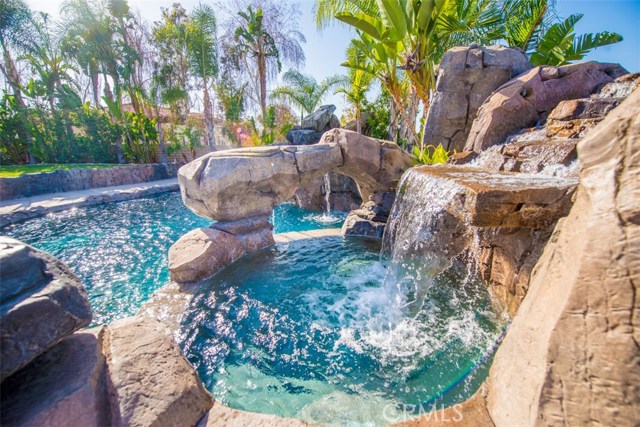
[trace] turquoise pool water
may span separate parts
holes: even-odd
[[[488,364],[506,323],[501,312],[493,308],[485,285],[470,278],[464,266],[453,264],[435,277],[429,277],[428,266],[394,265],[379,258],[379,243],[332,237],[281,244],[248,256],[228,267],[205,284],[194,297],[183,319],[180,335],[181,346],[216,399],[234,408],[302,419],[310,422],[334,425],[379,425],[402,420],[424,412],[463,401],[473,393],[486,376]]]
[[[93,206],[45,216],[0,229],[0,234],[11,236],[52,254],[63,260],[82,280],[88,290],[94,315],[94,325],[135,314],[141,305],[156,290],[169,281],[168,262],[168,248],[181,236],[195,228],[208,226],[211,222],[194,214],[183,205],[179,193],[173,192],[135,200]],[[339,213],[329,219],[315,213],[303,210],[294,205],[281,205],[274,212],[274,232],[299,231],[327,227],[340,227],[345,215]]]

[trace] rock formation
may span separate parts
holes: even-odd
[[[0,256],[1,276],[0,299],[2,303],[0,310],[0,345],[1,353],[0,364],[1,368],[0,382],[56,344],[65,337],[90,324],[92,316],[86,290],[77,277],[65,264],[50,255],[37,250],[17,240],[2,236],[0,240]]]
[[[441,144],[449,151],[459,151],[463,150],[473,122],[480,107],[493,91],[516,76],[529,70],[531,66],[525,54],[518,49],[499,46],[473,47],[455,47],[445,53],[440,64],[436,85],[427,117],[425,129],[425,144],[437,145]]]
[[[640,146],[640,91],[636,91],[579,144],[580,182],[575,203],[568,217],[561,222],[535,268],[527,294],[496,356],[490,372],[488,402],[490,415],[496,426],[569,425],[636,425],[640,417],[640,350],[640,294],[635,287],[640,277]]]
[[[336,109],[335,105],[323,105],[315,111],[301,120],[301,125],[293,127],[286,135],[287,141],[292,145],[310,145],[318,143],[325,132],[331,129],[340,128],[340,121],[334,113]]]
[[[492,293],[512,315],[526,293],[530,273],[557,220],[568,213],[577,179],[490,171],[463,166],[445,165],[415,167],[405,174],[384,235],[384,251],[394,259],[411,259],[434,266],[434,272],[447,265],[452,258],[463,259],[484,278],[488,280]]]
[[[348,212],[358,208],[362,202],[357,185],[354,180],[344,175],[332,172],[328,173],[330,194],[329,195],[329,201],[331,209],[337,211]],[[293,198],[296,204],[304,209],[313,210],[322,210],[326,209],[326,196],[327,190],[325,177],[319,177],[311,183],[297,190],[294,194]]]
[[[562,101],[587,97],[602,86],[628,73],[618,65],[587,62],[558,67],[543,66],[532,69],[498,88],[481,107],[471,128],[464,150],[479,152],[487,148],[504,142],[507,137],[521,129],[532,126],[541,121]]]
[[[349,177],[355,181],[364,204],[350,216],[345,234],[380,236],[392,205],[397,184],[402,174],[413,162],[411,157],[396,144],[371,138],[347,130],[334,129],[325,133],[320,143],[312,146],[278,146],[241,149],[210,153],[186,165],[179,170],[178,177],[185,205],[198,214],[217,221],[212,227],[218,231],[201,229],[191,232],[175,243],[170,252],[170,268],[173,279],[181,282],[198,280],[211,275],[243,254],[273,244],[271,229],[268,220],[274,208],[292,197],[297,190],[320,179],[330,171]]]
[[[270,215],[274,207],[291,198],[296,189],[335,168],[343,162],[340,148],[335,144],[320,144],[311,146],[257,147],[214,152],[199,158],[179,169],[178,177],[185,205],[198,214],[217,221],[232,221],[262,215]]]
[[[198,281],[214,274],[245,254],[274,244],[272,229],[269,216],[259,216],[231,222],[215,223],[209,228],[201,228],[193,230],[180,238],[169,250],[169,268],[172,280],[181,283],[186,283]]]
[[[213,400],[164,327],[152,318],[129,318],[101,327],[72,334],[1,383],[2,396],[0,416],[2,425],[65,426],[69,425],[94,426],[195,426],[212,406]]]
[[[2,377],[0,388],[0,424],[8,426],[21,425],[51,427],[76,425],[81,426],[195,426],[211,407],[213,400],[164,327],[153,318],[131,318],[93,329],[73,333],[91,322],[91,314],[86,291],[76,276],[59,260],[14,239],[0,237],[0,270],[2,274],[2,309],[0,313]]]

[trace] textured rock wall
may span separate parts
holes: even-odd
[[[441,143],[447,150],[462,151],[473,122],[481,105],[498,87],[531,68],[529,61],[521,50],[498,46],[489,46],[487,47],[455,47],[445,53],[440,65],[435,89],[427,117],[425,131],[425,143],[436,146]]]
[[[131,184],[174,178],[177,173],[178,166],[173,164],[149,164],[97,169],[77,169],[65,171],[61,170],[52,172],[35,174],[27,174],[13,178],[0,178],[0,200],[7,200],[44,194],[82,190],[93,188]]]
[[[527,295],[497,353],[490,372],[488,398],[490,415],[496,426],[635,426],[640,418],[640,295],[637,288],[640,278],[640,91],[636,91],[585,139],[578,146],[581,169],[576,201],[568,217],[561,222],[535,268]]]
[[[347,212],[358,208],[362,202],[357,185],[354,180],[346,176],[335,173],[329,173],[330,185],[330,193],[329,202],[332,210]],[[304,209],[315,210],[322,210],[326,209],[326,183],[324,177],[319,177],[311,183],[297,190],[294,194],[293,198],[298,206]]]
[[[90,324],[92,316],[86,290],[78,278],[65,264],[54,257],[12,238],[0,236],[0,368],[0,381],[4,379],[56,344],[68,335]]]
[[[482,105],[471,128],[464,150],[479,152],[494,145],[503,143],[508,136],[524,128],[532,126],[545,119],[547,114],[562,101],[587,97],[602,86],[628,73],[617,64],[605,64],[594,62],[586,62],[558,67],[543,66],[532,69],[498,88]]]

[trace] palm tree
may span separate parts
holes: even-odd
[[[0,45],[2,49],[3,59],[0,63],[0,71],[13,93],[14,105],[18,111],[17,130],[20,139],[25,142],[27,147],[31,146],[33,138],[30,129],[30,124],[25,115],[26,105],[23,97],[21,80],[12,53],[17,52],[30,52],[34,47],[32,42],[33,26],[32,14],[27,4],[22,0],[1,0],[0,5]],[[35,159],[28,149],[26,155],[29,163],[35,163]]]
[[[369,90],[374,77],[374,75],[362,69],[356,68],[349,68],[345,81],[346,86],[339,89],[336,93],[340,93],[344,94],[346,98],[354,107],[355,111],[356,129],[357,133],[361,133],[361,115],[362,105],[366,98],[366,94]],[[352,44],[347,50],[347,55],[348,61],[355,63],[364,63],[366,60],[364,53],[360,51]]]
[[[283,76],[283,81],[288,84],[277,88],[272,91],[271,96],[273,99],[287,102],[291,105],[301,110],[301,119],[305,114],[310,114],[315,111],[329,91],[335,88],[343,82],[344,78],[338,75],[330,76],[319,83],[312,76],[303,74],[295,70],[289,70]]]
[[[210,93],[212,79],[216,78],[219,70],[218,61],[217,38],[216,32],[217,28],[216,19],[213,9],[209,6],[200,4],[193,11],[190,17],[187,27],[187,45],[189,53],[192,72],[202,81],[203,92],[204,118],[206,126],[208,144],[211,151],[215,150],[215,143],[213,109]]]
[[[576,23],[584,16],[581,14],[574,14],[562,22],[551,25],[547,31],[541,36],[535,50],[530,56],[531,63],[534,65],[552,65],[557,66],[566,64],[573,61],[582,59],[590,50],[603,46],[615,43],[622,41],[622,37],[616,33],[605,32],[593,34],[589,33],[580,36],[576,36],[574,31]]]
[[[237,51],[240,55],[251,58],[256,64],[256,79],[258,83],[259,93],[259,100],[262,116],[266,118],[267,106],[267,60],[270,58],[274,59],[279,73],[281,68],[280,55],[273,36],[266,30],[263,24],[263,10],[258,8],[255,12],[250,5],[246,11],[241,11],[237,14],[244,20],[243,24],[236,29],[234,38],[237,44]]]
[[[162,9],[162,21],[155,23],[153,30],[153,36],[157,50],[158,63],[154,75],[160,80],[162,88],[162,102],[169,105],[174,122],[184,122],[189,111],[189,50],[187,40],[188,17],[186,11],[180,4],[174,3],[171,9]]]

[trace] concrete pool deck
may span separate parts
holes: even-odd
[[[103,203],[129,200],[160,193],[179,190],[177,178],[170,179],[108,187],[95,188],[79,191],[63,192],[2,201],[0,203],[0,228],[15,223],[50,213],[63,211],[68,209],[88,206]]]

